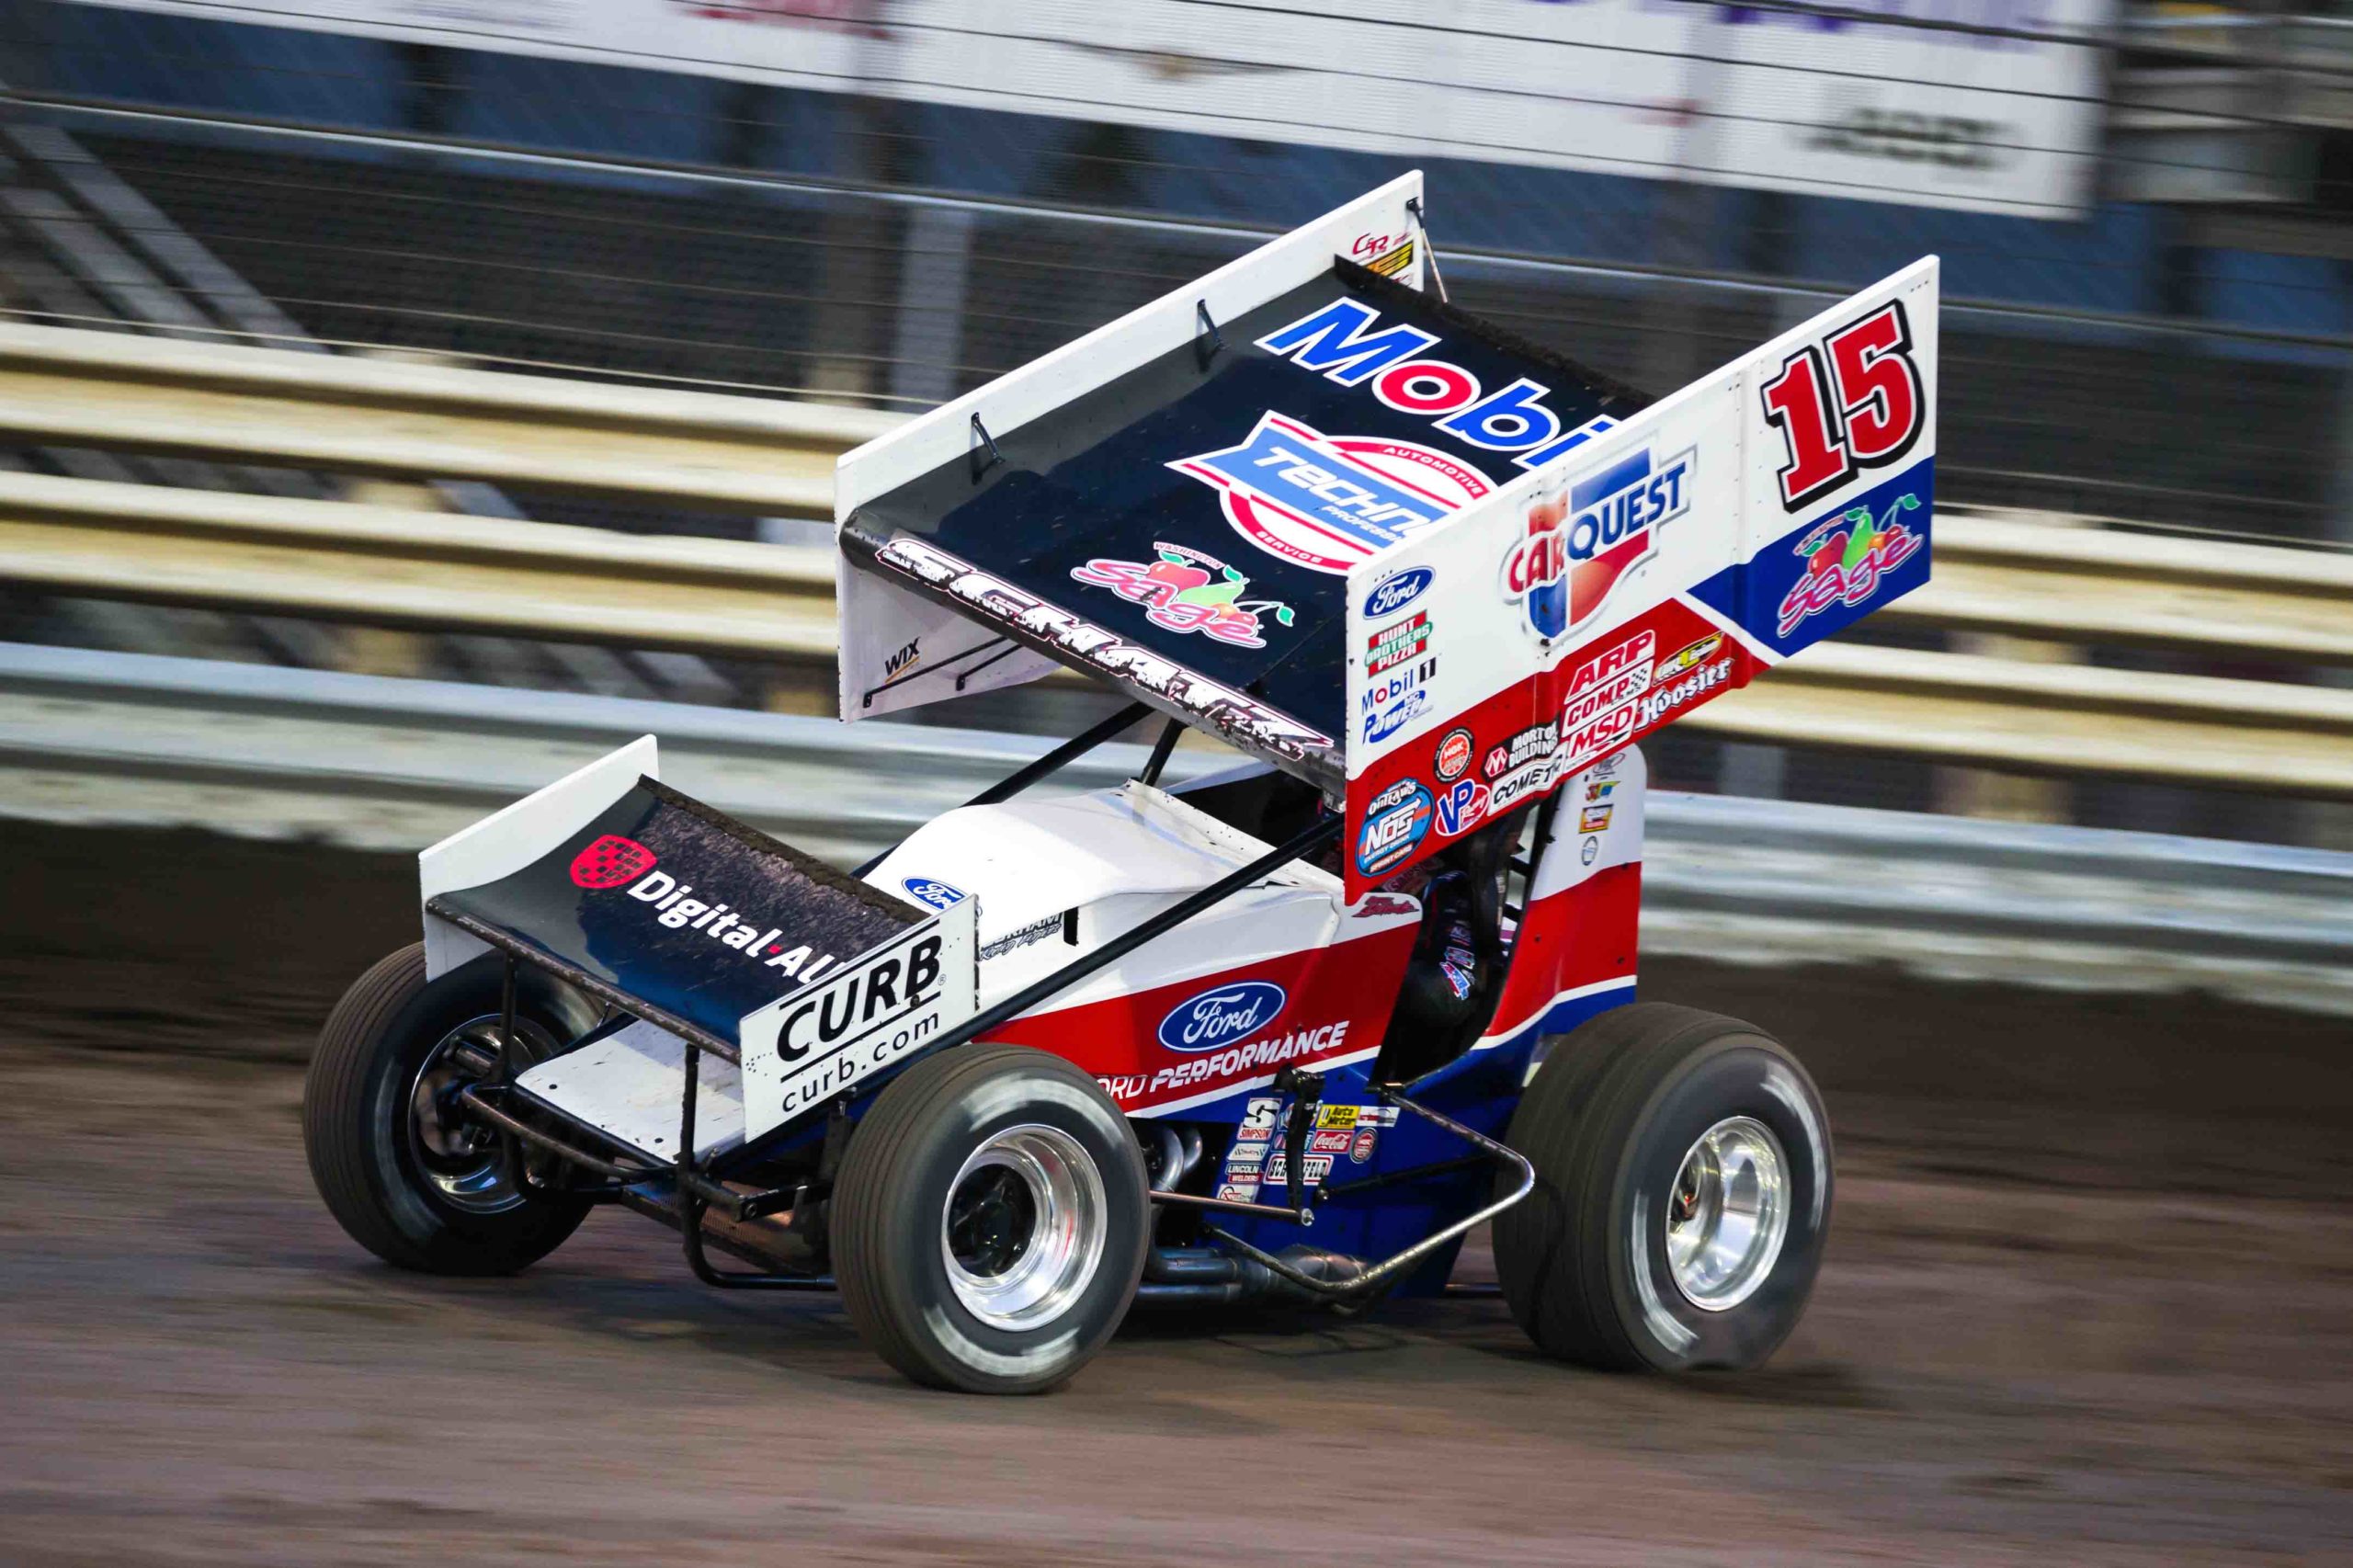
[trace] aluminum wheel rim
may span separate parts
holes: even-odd
[[[960,1304],[982,1323],[1010,1332],[1036,1328],[1060,1318],[1088,1287],[1099,1266],[1108,1242],[1108,1208],[1103,1181],[1092,1158],[1071,1134],[1043,1124],[1022,1124],[995,1132],[967,1157],[949,1187],[943,1212],[941,1244],[949,1281]]]
[[[527,1200],[509,1168],[499,1139],[491,1131],[462,1116],[455,1101],[458,1091],[481,1078],[460,1066],[455,1056],[460,1046],[471,1046],[495,1057],[499,1052],[500,1019],[494,1014],[466,1020],[445,1035],[428,1052],[413,1081],[408,1099],[407,1132],[415,1167],[434,1193],[450,1207],[472,1214],[506,1212]],[[518,1020],[517,1029],[534,1061],[544,1053],[529,1028]]]
[[[1752,1117],[1737,1116],[1720,1120],[1700,1135],[1685,1156],[1665,1206],[1665,1251],[1677,1290],[1694,1306],[1709,1312],[1723,1312],[1748,1299],[1768,1278],[1786,1240],[1790,1208],[1789,1161],[1772,1130]]]

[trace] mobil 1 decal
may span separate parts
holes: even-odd
[[[974,1010],[977,901],[961,896],[936,915],[851,961],[821,983],[811,984],[746,1016],[739,1025],[747,1137],[754,1137],[838,1097],[876,1074],[904,1063]]]

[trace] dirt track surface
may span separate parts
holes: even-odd
[[[687,1278],[669,1233],[625,1213],[601,1212],[554,1258],[515,1280],[462,1283],[393,1273],[349,1244],[312,1196],[298,1142],[300,1019],[410,918],[396,862],[154,835],[0,835],[21,894],[0,1003],[0,1563],[903,1562],[2344,1562],[2353,1547],[2353,1218],[2340,1143],[2353,1085],[2353,1030],[2285,1015],[1907,983],[1892,975],[1652,968],[1651,993],[1745,1014],[1795,1041],[1822,1079],[1838,1131],[1841,1186],[1827,1267],[1804,1326],[1762,1374],[1676,1381],[1592,1375],[1538,1360],[1494,1301],[1397,1305],[1353,1324],[1296,1315],[1137,1320],[1067,1392],[1039,1400],[979,1402],[911,1389],[863,1351],[831,1300],[712,1293]]]

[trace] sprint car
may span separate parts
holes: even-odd
[[[1937,261],[1928,256],[1674,394],[1654,400],[1453,307],[1444,300],[1412,174],[841,458],[836,480],[840,712],[849,722],[1075,670],[1127,706],[850,873],[738,823],[662,783],[656,739],[644,736],[421,854],[422,939],[362,975],[327,1019],[306,1085],[305,1139],[320,1194],[355,1241],[396,1266],[460,1275],[519,1270],[563,1243],[594,1205],[620,1204],[676,1229],[692,1272],[711,1286],[835,1291],[865,1342],[916,1381],[971,1392],[1032,1392],[1066,1381],[1138,1303],[1200,1309],[1261,1298],[1362,1311],[1382,1296],[1444,1293],[1464,1235],[1489,1221],[1502,1297],[1544,1352],[1604,1368],[1750,1368],[1790,1333],[1814,1282],[1833,1200],[1831,1131],[1814,1085],[1790,1050],[1746,1023],[1634,995],[1645,766],[1635,742],[1927,580],[1937,384]],[[1158,728],[1132,778],[1117,789],[1047,795],[1030,786],[1142,722]],[[1188,727],[1239,754],[1222,771],[1168,771]]]

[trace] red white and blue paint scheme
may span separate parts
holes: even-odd
[[[844,1139],[898,1076],[934,1053],[992,1041],[1037,1048],[1084,1070],[1152,1155],[1160,1242],[1265,1259],[1310,1238],[1343,1260],[1408,1259],[1391,1288],[1436,1291],[1495,1178],[1463,1138],[1501,1139],[1550,1042],[1635,996],[1645,765],[1634,744],[1927,580],[1937,387],[1937,262],[1928,257],[1657,401],[1427,295],[1420,176],[1407,176],[843,458],[837,480],[841,714],[851,721],[1074,670],[1165,722],[1154,763],[1120,789],[1073,795],[1009,789],[941,815],[847,878],[662,788],[651,736],[424,855],[428,962],[438,976],[491,948],[600,998],[617,1021],[515,1077],[505,1105],[601,1140],[599,1158],[648,1171],[673,1161],[681,1194],[783,1180],[817,1203]],[[1239,765],[1163,785],[1163,767],[1181,729],[1233,746]],[[700,1109],[677,1121],[700,1057]]]

